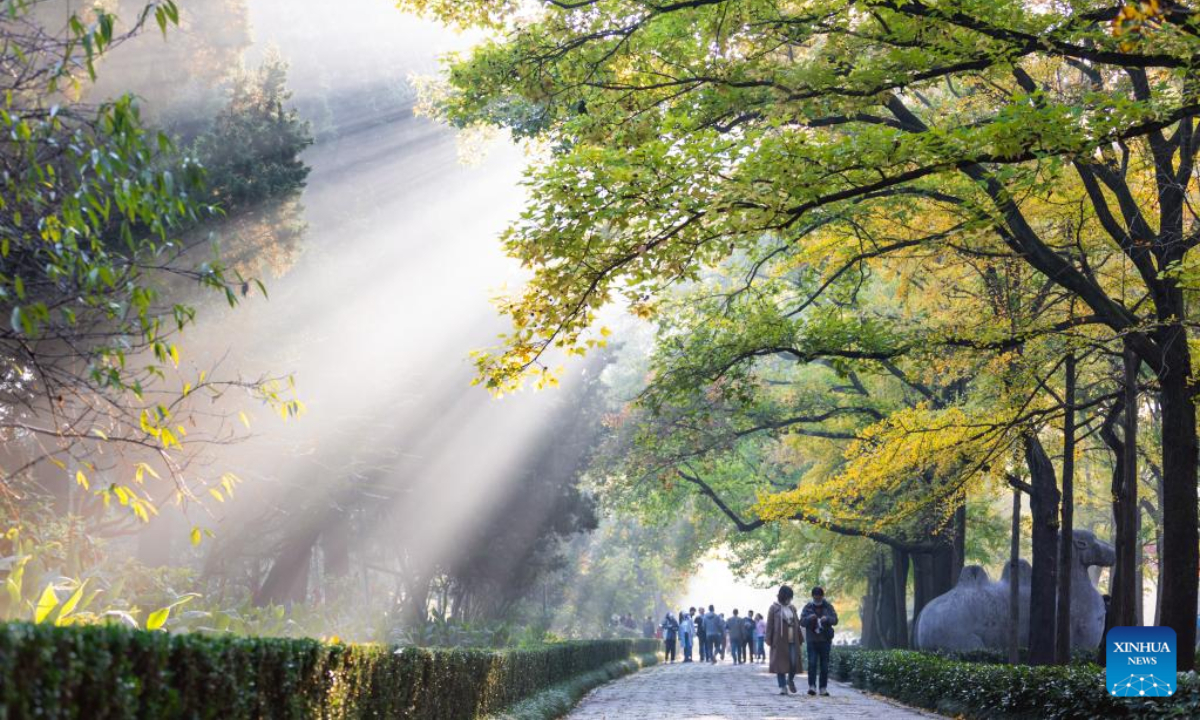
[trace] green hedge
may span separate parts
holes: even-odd
[[[503,651],[397,648],[374,645],[328,645],[314,640],[216,636],[136,631],[114,626],[68,628],[17,623],[0,626],[0,719],[156,720],[173,718],[227,720],[318,718],[332,720],[380,718],[457,719],[495,713],[538,692],[635,655],[657,651],[658,641],[608,640],[554,644],[539,648]]]
[[[907,704],[932,710],[952,716],[983,720],[1031,719],[1064,720],[1103,718],[1200,718],[1200,681],[1194,673],[1179,674],[1177,692],[1173,698],[1151,699],[1114,698],[1107,693],[1104,671],[1096,665],[1042,666],[987,664],[952,660],[932,654],[910,651],[881,651],[835,648],[831,662],[831,674],[837,679],[867,690],[888,696]]]
[[[608,664],[600,669],[582,674],[522,701],[498,713],[488,716],[488,720],[551,720],[565,716],[585,694],[596,687],[659,662],[660,654],[655,652]]]

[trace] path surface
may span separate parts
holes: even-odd
[[[764,664],[733,665],[729,664],[678,663],[657,665],[605,685],[588,694],[568,717],[572,720],[612,720],[628,718],[643,720],[836,720],[859,718],[875,720],[911,720],[937,718],[941,716],[901,706],[878,696],[865,694],[847,685],[830,681],[830,697],[811,697],[806,695],[807,681],[803,675],[796,678],[799,695],[780,696],[774,675],[767,673]]]

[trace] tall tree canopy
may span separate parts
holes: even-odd
[[[495,124],[540,142],[546,151],[530,172],[530,208],[507,236],[508,250],[534,271],[526,290],[502,304],[514,325],[503,346],[477,357],[485,383],[500,391],[551,372],[543,358],[557,347],[576,354],[604,340],[594,326],[598,309],[619,298],[636,314],[652,316],[666,289],[739,255],[760,259],[779,251],[833,279],[879,259],[919,248],[927,253],[961,252],[1014,260],[1039,274],[1072,307],[1057,329],[1090,327],[1109,340],[1121,340],[1155,374],[1163,433],[1162,622],[1177,631],[1183,668],[1193,666],[1200,540],[1197,531],[1197,436],[1189,312],[1196,283],[1192,249],[1200,239],[1195,211],[1198,93],[1194,64],[1200,44],[1196,14],[1186,3],[1129,5],[1097,0],[1052,3],[898,0],[865,3],[776,0],[588,0],[537,3],[409,1],[402,3],[453,21],[485,25],[494,37],[452,64],[440,111],[455,124]],[[894,238],[860,230],[888,219],[925,229]],[[858,332],[833,336],[843,353],[861,345]],[[837,285],[817,284],[814,297]]]

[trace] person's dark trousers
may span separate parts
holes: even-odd
[[[681,638],[683,662],[692,662],[692,638],[690,633],[682,633]]]
[[[715,663],[719,644],[721,639],[719,635],[708,635],[706,639],[708,656],[709,662]]]
[[[739,649],[739,643],[735,640],[731,640],[730,643],[732,647],[730,649],[731,653],[731,657],[733,664],[741,664],[741,659]]]
[[[674,662],[676,653],[676,641],[673,639],[667,639],[664,641],[665,645],[665,659],[669,662]]]
[[[701,662],[707,662],[709,649],[706,634],[700,633],[697,637],[699,660]]]
[[[790,672],[785,675],[784,673],[777,673],[777,681],[780,689],[785,689],[787,685],[793,682],[796,674],[801,671],[799,649],[795,643],[789,643],[788,647]]]
[[[808,661],[808,688],[823,690],[827,689],[831,646],[831,642],[809,642],[807,647]]]
[[[743,662],[754,662],[752,640],[743,640],[742,646]]]
[[[766,658],[765,653],[765,638],[761,636],[756,638],[757,648],[757,654],[760,661],[765,661]]]

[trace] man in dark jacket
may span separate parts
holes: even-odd
[[[743,618],[739,617],[738,610],[734,609],[732,612],[732,617],[727,620],[726,625],[732,658],[734,664],[741,664],[745,661],[742,654],[744,626]]]
[[[755,660],[754,653],[753,642],[755,626],[754,615],[753,611],[748,610],[743,622],[743,659],[752,662]]]
[[[710,663],[716,664],[716,652],[720,642],[723,637],[725,630],[724,624],[722,620],[715,612],[715,607],[710,604],[708,608],[708,612],[704,615],[703,622],[705,637],[705,641],[707,656]]]
[[[837,613],[831,603],[825,600],[823,587],[813,587],[811,601],[805,605],[800,615],[800,625],[804,628],[808,650],[808,695],[816,695],[819,687],[820,696],[829,696],[827,688],[831,646],[834,633],[833,627],[838,623]]]

